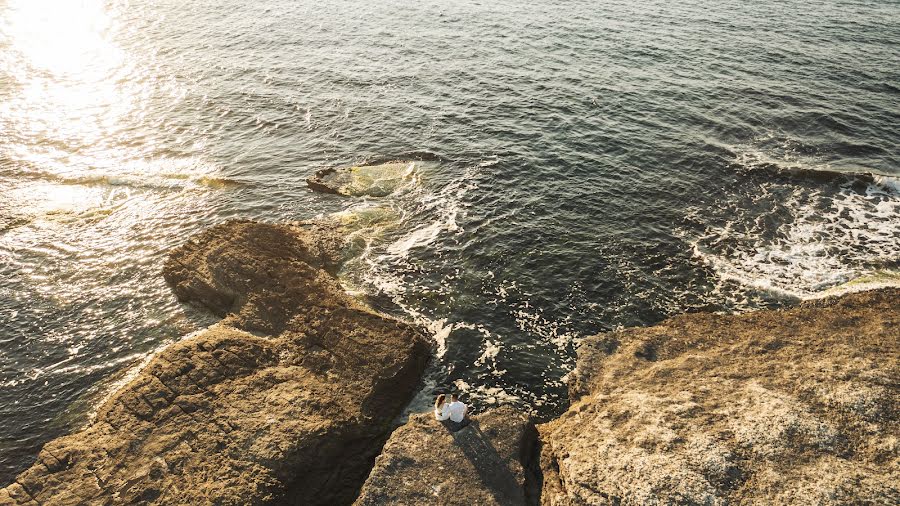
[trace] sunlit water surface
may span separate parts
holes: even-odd
[[[571,369],[579,337],[621,326],[646,325],[683,311],[744,311],[833,293],[852,280],[894,281],[900,258],[900,8],[895,2],[583,1],[554,2],[409,2],[0,0],[0,439],[0,475],[5,483],[33,460],[44,441],[84,424],[98,399],[153,351],[212,322],[208,314],[178,305],[159,275],[165,251],[212,224],[236,217],[280,221],[332,215],[353,229],[353,257],[341,275],[346,287],[379,309],[428,326],[438,354],[415,408],[426,402],[433,387],[455,384],[479,410],[496,403],[514,403],[545,418],[565,406],[564,375]],[[346,198],[309,192],[304,181],[317,168],[399,158],[421,161],[387,194]]]

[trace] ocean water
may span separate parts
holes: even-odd
[[[743,311],[794,303],[872,281],[895,283],[900,265],[900,3],[883,1],[579,1],[298,1],[0,0],[0,481],[6,483],[32,462],[43,442],[86,424],[97,401],[159,348],[211,323],[209,315],[177,304],[159,274],[166,251],[198,231],[233,217],[277,222],[318,217],[341,220],[352,230],[352,256],[341,275],[346,287],[378,309],[427,326],[438,354],[413,409],[423,406],[435,386],[456,386],[478,411],[497,403],[513,403],[544,418],[565,408],[565,374],[572,368],[579,337],[624,326],[649,325],[682,311]],[[304,180],[319,168],[402,160],[404,173],[389,186],[347,197],[310,192]]]

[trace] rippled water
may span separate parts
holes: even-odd
[[[429,326],[440,353],[423,391],[423,400],[432,386],[456,383],[480,409],[494,402],[514,402],[549,417],[564,403],[563,375],[571,368],[578,337],[623,325],[646,325],[683,310],[738,311],[816,297],[862,275],[893,280],[900,263],[900,8],[895,2],[654,1],[482,2],[132,1],[0,0],[0,473],[5,482],[31,462],[44,441],[83,424],[97,399],[149,353],[211,322],[205,314],[178,305],[158,274],[166,250],[209,225],[237,216],[276,221],[333,215],[354,228],[355,256],[341,273],[346,285],[379,308]],[[417,160],[416,172],[385,196],[340,197],[309,192],[304,180],[318,168],[385,160]]]

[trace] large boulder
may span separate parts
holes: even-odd
[[[208,230],[171,253],[163,273],[180,300],[202,305],[225,317],[219,324],[163,349],[129,382],[101,405],[93,422],[83,430],[47,443],[34,464],[0,493],[0,504],[348,504],[353,501],[399,413],[414,393],[430,353],[426,341],[418,329],[369,311],[347,296],[332,274],[337,267],[340,238],[329,228],[230,222]]]
[[[900,288],[849,294],[842,298],[808,303],[790,309],[734,315],[694,314],[678,316],[653,327],[628,329],[587,338],[581,345],[571,383],[572,406],[562,417],[539,427],[542,441],[543,503],[549,505],[594,504],[900,504],[900,424],[898,420],[898,379],[900,375]]]
[[[537,467],[537,433],[527,416],[510,407],[503,407],[473,417],[472,423],[453,433],[429,413],[412,416],[409,421],[392,434],[379,457],[356,502],[356,506],[379,506],[383,505],[414,506],[425,504],[439,504],[445,506],[512,505],[536,504],[540,488]]]

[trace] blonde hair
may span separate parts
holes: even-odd
[[[446,396],[445,394],[441,394],[437,396],[435,403],[435,407],[436,409],[441,407],[446,401]]]

